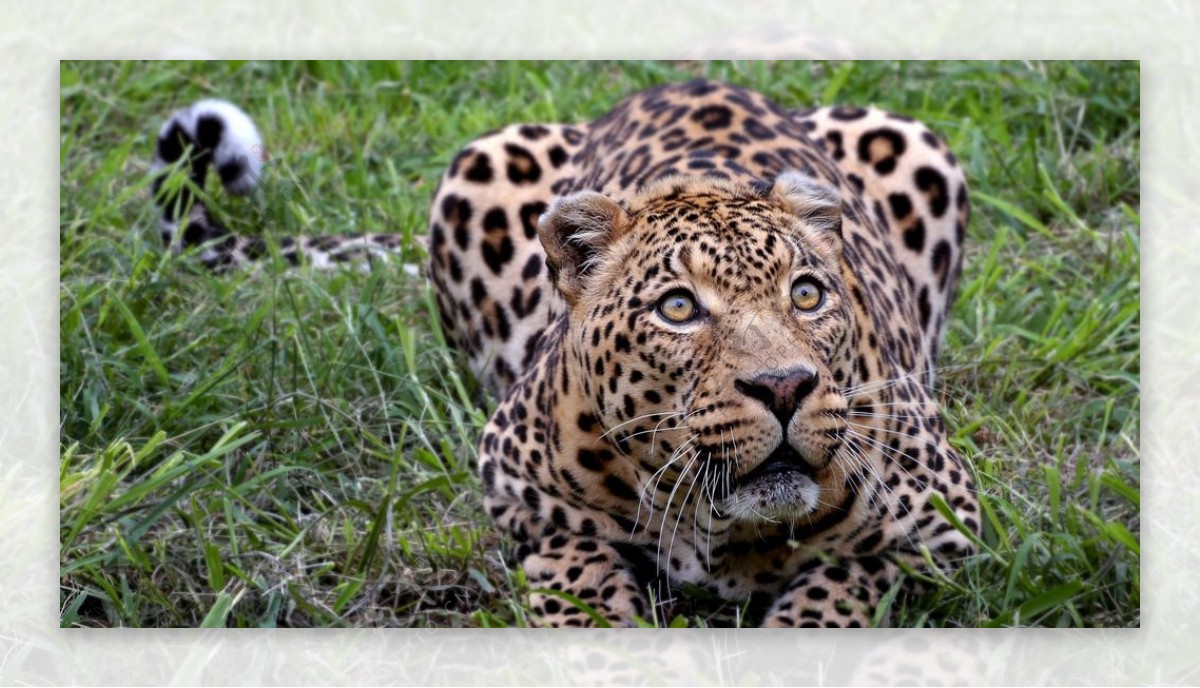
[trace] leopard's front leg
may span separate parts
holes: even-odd
[[[776,600],[764,619],[763,627],[869,627],[875,610],[883,594],[890,589],[900,574],[899,565],[882,556],[863,556],[832,563],[817,563],[802,570]]]
[[[865,627],[870,625],[881,599],[902,576],[901,564],[912,570],[930,572],[925,555],[909,550],[890,549],[841,559],[831,563],[818,561],[802,568],[775,602],[765,617],[763,625],[773,627]],[[950,571],[964,558],[974,551],[973,544],[947,521],[940,519],[931,519],[925,530],[920,531],[919,536],[929,550],[934,566],[943,572]],[[917,577],[905,581],[905,592],[923,589],[923,585]]]
[[[538,549],[524,558],[522,563],[530,587],[562,591],[573,596],[596,612],[612,626],[633,626],[633,616],[647,618],[647,601],[634,573],[634,567],[611,544],[599,539],[559,533],[541,539]],[[534,592],[530,599],[535,624],[541,626],[597,626],[596,620],[570,601],[551,594]]]

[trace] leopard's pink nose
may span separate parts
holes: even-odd
[[[773,414],[785,428],[804,398],[815,389],[818,377],[815,371],[805,366],[784,370],[776,370],[761,372],[748,379],[735,380],[735,388],[742,393],[763,403]]]

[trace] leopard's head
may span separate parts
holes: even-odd
[[[789,171],[766,183],[742,184],[709,178],[668,178],[621,203],[591,191],[558,199],[542,217],[539,229],[551,274],[568,305],[566,353],[588,407],[616,449],[637,462],[645,479],[657,481],[650,494],[681,485],[702,495],[717,517],[746,520],[810,517],[840,502],[855,459],[845,448],[847,389],[856,377],[858,328],[851,295],[856,283],[842,257],[842,202],[836,189]]]

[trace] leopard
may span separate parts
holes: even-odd
[[[441,328],[496,404],[477,444],[484,508],[523,571],[531,626],[639,626],[668,613],[680,590],[700,590],[747,606],[764,627],[860,627],[888,624],[886,601],[921,591],[921,581],[952,572],[975,554],[982,523],[972,470],[954,448],[933,387],[949,312],[959,286],[969,208],[966,175],[945,139],[918,120],[873,106],[827,105],[787,109],[754,90],[704,78],[656,85],[628,96],[595,120],[578,123],[514,123],[480,135],[453,155],[434,192],[427,231],[428,266]]]
[[[483,432],[478,452],[485,511],[511,541],[533,591],[529,598],[532,623],[546,626],[637,625],[685,584],[762,607],[762,626],[864,626],[876,623],[876,607],[912,570],[951,569],[974,553],[980,527],[973,478],[951,445],[932,388],[946,321],[959,281],[969,206],[964,172],[943,139],[915,119],[871,107],[842,106],[784,109],[757,92],[703,79],[654,87],[630,97],[595,121],[572,124],[513,124],[477,137],[454,155],[434,194],[425,242],[441,328],[497,405]],[[155,139],[152,186],[162,242],[176,252],[193,251],[211,271],[260,264],[275,249],[286,263],[324,268],[385,260],[400,252],[404,239],[396,233],[282,237],[274,247],[262,237],[238,235],[219,221],[201,191],[211,171],[230,194],[245,195],[262,186],[268,155],[251,117],[231,102],[206,98],[171,114]]]

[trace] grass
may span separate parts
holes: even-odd
[[[1139,75],[1137,63],[199,63],[63,62],[61,68],[61,323],[60,618],[62,626],[522,626],[526,582],[499,556],[503,543],[482,511],[474,445],[493,401],[478,396],[461,360],[440,338],[429,288],[396,266],[318,274],[272,263],[259,270],[216,276],[160,249],[149,204],[149,163],[158,126],[172,110],[204,96],[238,101],[255,117],[274,160],[263,191],[249,200],[214,194],[216,206],[237,230],[271,236],[390,230],[409,236],[406,260],[423,261],[417,245],[436,180],[457,149],[475,135],[512,121],[582,121],[599,115],[624,95],[653,83],[705,74],[761,90],[783,104],[873,103],[920,118],[945,135],[969,173],[973,211],[964,279],[949,327],[939,390],[956,446],[974,466],[986,510],[982,554],[921,599],[897,599],[885,611],[894,626],[1135,626],[1139,624]],[[735,624],[737,609],[694,599],[661,625]]]

